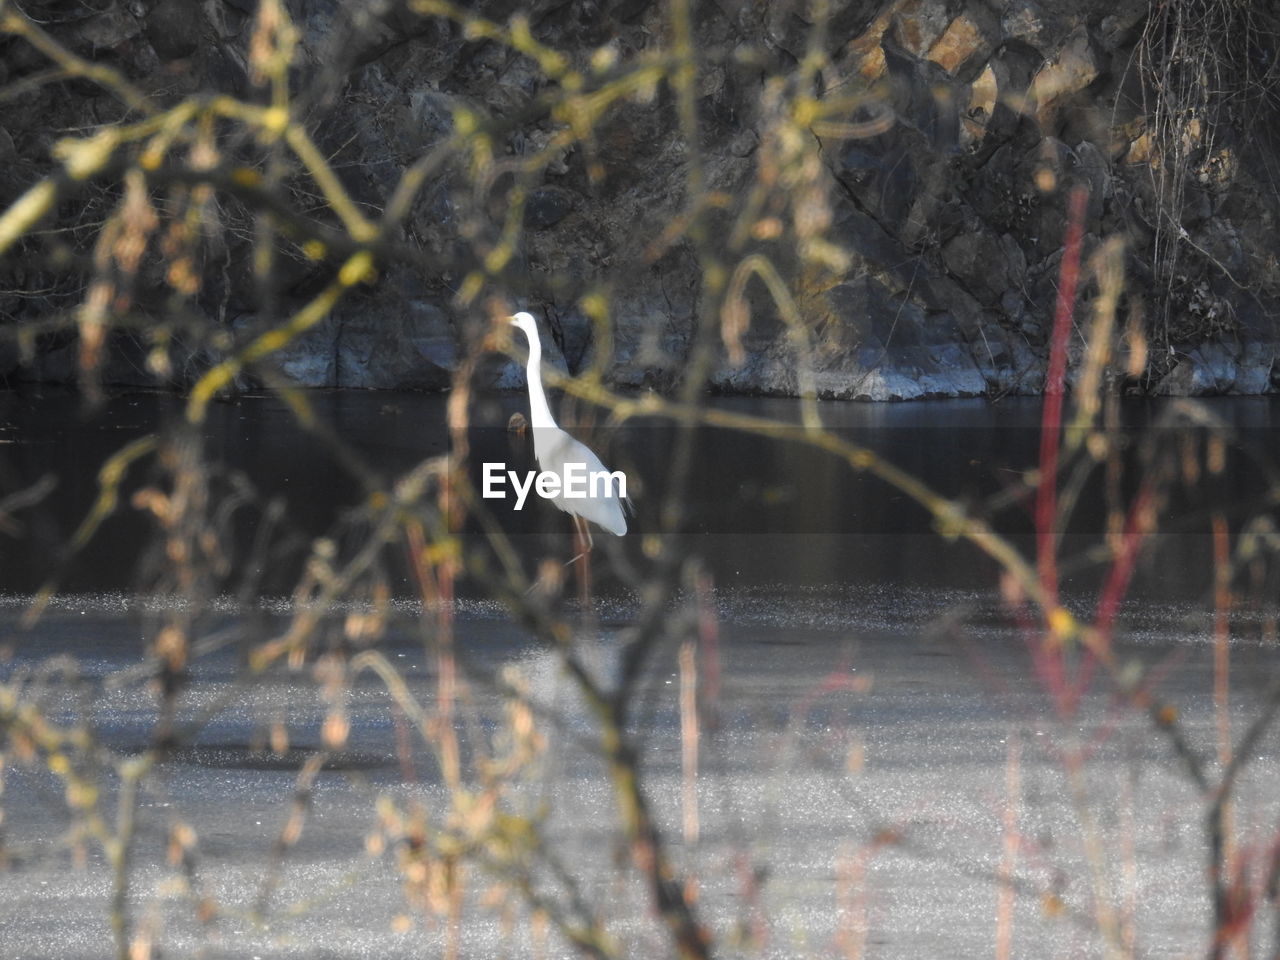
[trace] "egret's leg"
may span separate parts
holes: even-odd
[[[593,547],[593,542],[588,523],[584,518],[574,515],[575,545],[576,554],[569,564],[575,564],[575,571],[578,583],[580,600],[585,604],[589,601],[591,588],[590,554]]]
[[[564,566],[574,565],[578,560],[588,557],[593,548],[593,540],[590,530],[588,521],[576,515],[573,515],[574,531],[574,543],[575,555]]]

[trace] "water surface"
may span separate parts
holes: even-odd
[[[787,439],[774,440],[704,427],[698,435],[685,509],[687,534],[720,585],[763,588],[871,583],[981,589],[990,587],[996,569],[970,548],[939,537],[931,517],[904,494],[811,446],[799,426]],[[97,467],[129,440],[182,420],[182,402],[168,393],[117,396],[92,413],[69,393],[0,395],[0,483],[14,491],[49,476],[57,478],[57,493],[23,517],[23,530],[0,535],[0,586],[13,593],[29,592],[58,570],[71,592],[136,589],[135,567],[149,536],[145,522],[127,506],[105,524],[101,535],[68,566],[60,566],[61,547],[84,518],[97,493]],[[824,425],[849,441],[864,445],[1025,545],[1033,531],[1030,502],[1012,494],[1038,460],[1040,402],[1014,397],[997,404],[971,400],[894,404],[827,403],[820,406]],[[288,407],[272,396],[241,396],[211,406],[208,421],[199,428],[208,460],[249,478],[260,504],[279,498],[300,541],[329,532],[363,499],[362,488],[322,440],[299,427]],[[1175,483],[1159,536],[1158,563],[1144,563],[1134,589],[1153,598],[1183,598],[1206,587],[1203,563],[1211,500],[1237,525],[1255,513],[1261,496],[1277,485],[1272,422],[1279,409],[1271,398],[1236,398],[1203,404],[1204,415],[1223,424],[1229,443],[1228,468],[1186,496]],[[449,449],[444,396],[335,391],[308,395],[317,413],[346,447],[386,483]],[[579,412],[563,416],[565,425],[591,443],[611,468],[626,470],[637,513],[625,548],[635,550],[641,533],[657,531],[678,430],[669,422],[648,417],[613,426]],[[470,442],[473,479],[479,487],[481,462],[494,460],[521,472],[534,468],[530,440],[505,430],[510,414],[526,409],[522,395],[484,397],[475,404]],[[1125,404],[1119,436],[1130,467],[1119,483],[1123,493],[1135,489],[1151,444],[1195,435],[1173,401]],[[570,525],[562,513],[533,496],[521,513],[508,501],[485,501],[528,558],[570,549]],[[1105,528],[1108,509],[1103,471],[1094,471],[1062,531],[1068,558],[1082,555]],[[797,425],[800,410],[793,400],[719,399],[720,407]],[[1069,559],[1065,569],[1082,593],[1097,587],[1099,566]],[[298,565],[282,564],[263,591],[288,592]],[[252,537],[260,510],[248,509],[238,524],[243,540]],[[146,471],[135,471],[124,490],[135,487]],[[399,582],[406,594],[415,592],[403,573]]]
[[[1038,677],[1028,638],[1002,603],[993,566],[967,545],[941,540],[924,512],[893,490],[795,442],[767,442],[711,431],[698,438],[687,539],[712,573],[703,613],[714,613],[715,642],[702,638],[696,835],[690,833],[678,649],[662,644],[646,667],[632,723],[648,795],[679,870],[694,879],[700,915],[729,955],[783,958],[864,955],[893,958],[990,955],[1005,923],[1017,956],[1106,956],[1098,905],[1112,911],[1142,957],[1202,954],[1211,921],[1203,805],[1167,740],[1100,679],[1074,711],[1061,711]],[[379,796],[444,825],[451,807],[436,758],[409,736],[385,686],[365,673],[345,693],[350,739],[317,773],[301,838],[276,867],[272,853],[293,812],[298,770],[321,747],[327,702],[307,665],[247,674],[246,647],[281,631],[296,608],[284,597],[295,570],[285,563],[259,596],[223,597],[190,619],[200,646],[178,708],[185,737],[142,788],[130,904],[166,956],[294,958],[413,957],[444,952],[448,926],[407,897],[398,847],[377,847]],[[145,525],[128,505],[63,573],[63,588],[34,629],[19,625],[33,589],[55,569],[48,550],[77,527],[96,494],[96,466],[123,443],[181,416],[179,401],[164,395],[123,396],[87,419],[75,397],[15,395],[4,398],[0,470],[6,491],[57,475],[57,492],[5,536],[0,564],[0,680],[38,700],[57,723],[86,722],[109,762],[137,756],[154,740],[159,710],[143,653],[172,611],[167,599],[137,594],[136,560],[149,549]],[[459,725],[469,750],[498,740],[508,713],[493,678],[513,669],[536,708],[546,748],[503,799],[507,810],[538,820],[541,834],[628,956],[668,956],[669,946],[628,863],[607,776],[593,743],[595,721],[551,652],[472,583],[454,607],[457,648],[465,666]],[[1122,670],[1148,673],[1150,694],[1175,707],[1189,745],[1212,772],[1224,721],[1236,739],[1262,711],[1280,656],[1266,638],[1267,609],[1241,607],[1231,622],[1229,707],[1216,707],[1208,498],[1145,556],[1122,612],[1117,659]],[[7,956],[97,958],[109,952],[112,872],[93,842],[78,861],[62,784],[43,764],[5,768],[0,921]],[[1036,462],[1038,403],[824,404],[825,422],[977,510]],[[271,398],[242,397],[214,406],[202,433],[210,456],[247,476],[262,499],[285,502],[299,541],[331,531],[363,498],[359,484]],[[388,479],[447,449],[441,397],[332,392],[311,399],[339,436]],[[496,876],[468,876],[460,956],[574,956],[555,934],[544,938],[518,897],[485,897]],[[594,433],[603,458],[636,478],[637,532],[615,545],[637,561],[655,523],[675,434],[670,425],[647,421]],[[1207,407],[1234,429],[1230,467],[1211,489],[1238,524],[1267,482],[1273,402],[1249,399]],[[636,603],[600,560],[593,614],[571,613],[577,653],[604,685],[612,682]],[[439,672],[411,581],[401,577],[380,649],[425,709],[434,706]],[[1263,848],[1280,814],[1280,749],[1269,731],[1241,776],[1237,812],[1242,848]],[[495,513],[528,562],[570,550],[564,515],[538,504],[534,510]],[[481,400],[472,449],[519,464],[530,451],[503,428],[520,397]],[[1101,494],[1088,488],[1064,542],[1068,558],[1096,540],[1106,512]],[[1063,598],[1082,616],[1090,615],[1102,566],[1067,564]],[[1124,410],[1136,459],[1170,408],[1146,404]],[[195,873],[186,874],[167,859],[175,824],[193,830]],[[1032,532],[1025,503],[991,516],[1023,546]],[[725,407],[796,421],[795,403],[733,400]],[[289,730],[288,751],[266,749],[272,726]],[[114,815],[116,778],[103,772],[105,813]],[[1012,885],[1012,914],[997,922],[1001,891]],[[563,897],[551,870],[536,869],[537,883]],[[215,907],[203,922],[191,889]]]

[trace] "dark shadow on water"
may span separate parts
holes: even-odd
[[[705,557],[717,583],[736,587],[884,583],[990,590],[996,567],[969,546],[939,537],[927,513],[896,490],[805,444],[798,426],[794,438],[773,441],[723,430],[703,430],[686,507],[690,546]],[[31,593],[57,570],[68,592],[147,591],[148,524],[128,496],[155,475],[148,465],[134,470],[124,487],[120,507],[81,554],[62,566],[63,548],[97,496],[98,467],[128,440],[182,421],[182,398],[160,393],[116,396],[90,415],[72,394],[20,392],[0,395],[0,484],[6,494],[52,476],[58,485],[42,503],[18,516],[18,528],[0,533],[0,592]],[[1008,495],[1037,460],[1039,400],[1014,398],[995,405],[976,400],[896,404],[825,403],[820,408],[825,425],[921,479],[1026,547],[1033,533],[1028,502]],[[233,530],[242,550],[252,541],[270,499],[286,505],[280,552],[255,587],[263,595],[289,593],[314,536],[333,535],[339,544],[360,540],[362,488],[317,438],[301,429],[284,403],[270,396],[239,396],[213,405],[201,432],[207,462],[249,479],[258,501],[238,513]],[[333,390],[308,395],[318,414],[384,481],[392,481],[427,458],[446,453],[445,396]],[[641,534],[656,530],[676,429],[666,421],[638,420],[607,428],[570,414],[565,427],[588,441],[610,467],[625,471],[638,512],[620,546],[638,559]],[[1209,498],[1240,520],[1268,489],[1277,402],[1266,397],[1211,401],[1207,409],[1233,430],[1227,469],[1209,485]],[[1170,500],[1157,561],[1147,557],[1134,588],[1153,596],[1184,596],[1204,590],[1208,498]],[[482,396],[473,409],[471,476],[479,488],[483,461],[500,462],[519,473],[534,468],[530,438],[506,430],[509,415],[526,408],[523,395]],[[519,512],[508,499],[485,501],[533,573],[538,557],[571,555],[571,526],[566,516],[533,495]],[[1066,535],[1082,554],[1106,526],[1106,506],[1100,477],[1084,487]],[[1142,402],[1124,406],[1124,441],[1135,461],[1170,410],[1170,403]],[[795,400],[715,399],[719,407],[796,424],[800,408]],[[1096,588],[1099,566],[1065,550],[1064,570],[1082,591]],[[416,593],[404,569],[393,569],[393,588],[407,597]],[[467,538],[469,549],[479,548],[484,539],[472,524]],[[481,584],[462,584],[463,595],[485,593]],[[597,587],[606,594],[613,586],[603,571]]]

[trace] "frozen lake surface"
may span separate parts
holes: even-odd
[[[871,957],[987,956],[1006,923],[1017,956],[1105,955],[1098,910],[1134,938],[1137,956],[1179,957],[1198,952],[1211,923],[1203,801],[1145,715],[1093,694],[1069,721],[1058,716],[1032,679],[1028,652],[1016,632],[987,622],[995,602],[978,594],[870,588],[719,592],[721,686],[706,715],[696,777],[698,837],[685,842],[679,671],[674,650],[662,650],[649,671],[635,725],[649,797],[680,867],[697,881],[699,914],[732,956],[841,956],[857,941]],[[378,797],[421,808],[438,825],[448,809],[447,793],[432,758],[397,739],[396,712],[384,686],[368,673],[349,693],[350,739],[316,775],[303,834],[275,868],[274,848],[291,815],[298,770],[319,744],[326,707],[312,685],[281,669],[250,680],[242,674],[236,635],[245,613],[229,602],[204,621],[226,644],[195,661],[180,712],[200,730],[142,786],[130,903],[135,922],[149,926],[166,956],[344,958],[437,955],[450,934],[408,905],[395,851],[378,846]],[[490,734],[503,726],[504,699],[484,678],[514,667],[545,714],[546,750],[505,802],[541,822],[545,840],[628,956],[666,956],[667,944],[617,838],[617,812],[603,765],[591,745],[592,719],[551,655],[491,605],[463,601],[457,607],[457,645],[473,675],[459,706],[466,723]],[[43,768],[11,765],[6,772],[3,825],[8,868],[0,874],[0,920],[7,957],[97,958],[109,954],[112,872],[92,841],[76,862],[61,782]],[[79,682],[50,687],[54,717],[84,719],[113,753],[126,756],[147,744],[157,718],[154,690],[134,673],[148,611],[122,594],[61,597],[32,634],[14,629],[23,604],[6,599],[7,678],[37,679],[50,652],[72,656]],[[1163,603],[1131,609],[1123,660],[1155,669],[1157,695],[1177,708],[1194,749],[1211,758],[1216,735],[1209,625]],[[576,955],[511,899],[484,902],[491,878],[471,876],[459,930],[461,957]],[[1280,815],[1280,757],[1268,735],[1241,783],[1236,819],[1246,835],[1266,836]],[[1278,671],[1275,650],[1241,639],[1234,645],[1231,723],[1239,733],[1258,712],[1264,683]],[[406,600],[382,649],[424,705],[436,690],[435,664],[414,638],[415,607]],[[616,628],[630,613],[625,601],[601,602],[598,625],[579,639],[584,659],[603,677],[616,667]],[[187,880],[165,853],[179,822],[194,832],[194,866]],[[290,730],[289,752],[272,755],[262,744],[274,721]],[[998,922],[1001,889],[1013,889],[1012,912]],[[196,896],[217,905],[202,924]],[[264,603],[268,627],[286,610]],[[950,615],[967,610],[969,627]]]
[[[170,396],[121,397],[87,420],[73,397],[0,398],[0,480],[6,492],[56,475],[56,495],[22,516],[23,537],[0,540],[0,701],[12,747],[0,772],[0,958],[114,956],[112,911],[127,913],[138,956],[221,958],[571,957],[581,955],[556,929],[556,919],[599,926],[604,956],[670,957],[671,943],[632,862],[593,713],[559,658],[475,580],[460,582],[449,620],[460,670],[454,686],[438,658],[439,610],[424,615],[407,568],[387,562],[384,632],[371,647],[359,639],[365,602],[343,600],[316,632],[310,653],[254,672],[248,661],[300,612],[288,597],[315,537],[342,526],[360,491],[274,398],[239,398],[214,406],[199,441],[206,456],[285,508],[293,544],[240,595],[181,610],[148,588],[166,569],[141,510],[123,509],[68,563],[61,550],[97,495],[94,467],[128,440],[173,422],[182,409]],[[892,489],[791,444],[710,432],[700,442],[689,497],[688,551],[705,559],[701,602],[672,605],[672,637],[699,636],[692,659],[665,640],[646,662],[629,718],[645,793],[688,897],[722,957],[1181,957],[1206,955],[1213,923],[1207,793],[1193,785],[1187,755],[1216,783],[1224,742],[1237,743],[1272,701],[1280,666],[1267,583],[1232,611],[1229,643],[1215,644],[1212,544],[1204,502],[1173,500],[1137,565],[1121,611],[1113,675],[1099,669],[1078,706],[1056,702],[1029,632],[1001,597],[996,566],[969,546],[939,537],[930,518]],[[965,504],[995,503],[1036,463],[1038,403],[823,406],[828,423]],[[316,394],[317,411],[362,457],[392,478],[445,449],[441,397]],[[1232,809],[1240,909],[1267,910],[1280,810],[1280,751],[1272,729],[1250,744]],[[615,681],[637,604],[600,551],[591,610],[568,605],[573,652],[606,690]],[[1258,454],[1271,454],[1275,404],[1259,399],[1210,408],[1235,432],[1214,492],[1239,524],[1270,482]],[[593,440],[634,477],[639,511],[632,536],[611,544],[637,565],[652,544],[672,433],[643,422]],[[1099,490],[1087,485],[1060,544],[1063,603],[1087,623],[1109,567],[1088,556],[1105,526]],[[529,576],[542,556],[568,557],[566,518],[549,508],[496,515]],[[120,826],[121,773],[146,757],[166,728],[173,744],[139,784],[126,888],[117,883],[108,841]],[[148,653],[172,622],[184,623],[193,647],[168,716]],[[504,426],[519,397],[479,402],[472,450],[528,460]],[[992,522],[1026,550],[1032,533],[1026,502],[1007,496]],[[22,624],[34,591],[54,572],[62,586],[34,627]],[[795,420],[794,403],[724,400],[724,407]],[[474,823],[503,827],[503,843],[477,850],[459,840]],[[456,735],[455,758],[427,748],[412,726],[420,708],[438,745]],[[1140,406],[1125,413],[1135,431],[1159,431],[1164,408]],[[237,514],[230,537],[250,542],[267,512]],[[1274,952],[1274,919],[1252,923],[1255,953]],[[57,728],[32,726],[17,704],[37,705]],[[335,663],[373,665],[373,650],[386,671],[331,672]],[[1149,713],[1162,710],[1184,739],[1177,745]],[[336,749],[323,748],[336,716],[344,728]],[[1141,678],[1139,703],[1117,692]],[[128,476],[122,504],[143,481]]]

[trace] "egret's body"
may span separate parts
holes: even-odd
[[[562,478],[561,491],[565,488],[565,467],[569,464],[583,464],[587,476],[608,471],[593,451],[560,428],[552,416],[544,391],[541,374],[541,345],[535,319],[530,313],[520,312],[510,318],[510,322],[525,333],[529,343],[527,378],[530,412],[529,422],[533,432],[535,457],[540,469],[558,474]],[[628,529],[621,494],[616,482],[589,485],[586,497],[565,498],[563,494],[550,498],[559,509],[575,517],[575,522],[588,521],[617,536],[623,536]],[[583,529],[589,546],[590,538],[584,524]]]

